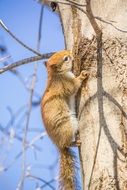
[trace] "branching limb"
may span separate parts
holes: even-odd
[[[73,5],[84,7],[87,5],[85,4],[76,3],[75,1],[69,0],[65,0],[68,2],[72,4]]]
[[[91,7],[91,0],[86,0],[86,11],[87,17],[88,17],[91,24],[95,32],[97,37],[100,37],[102,34],[102,32],[97,23],[93,14]]]
[[[48,0],[46,1],[50,3],[53,2],[63,4],[69,5],[73,5],[81,7],[87,6],[85,4],[81,4],[71,0]],[[43,0],[39,0],[39,2],[43,2]],[[45,2],[45,1],[44,0],[44,2]]]
[[[40,151],[42,150],[38,147],[36,146],[38,145],[35,145],[36,142],[44,137],[46,134],[47,133],[43,132],[39,135],[38,135],[31,140],[31,142],[25,142],[27,143],[26,150],[26,151],[30,148],[35,149],[39,151]],[[8,166],[4,168],[3,172],[4,171],[6,171],[10,169],[21,156],[22,156],[23,152],[21,151],[20,151],[11,162],[12,163],[8,164]],[[19,185],[17,189],[18,190],[19,189]]]
[[[79,4],[75,2],[68,0],[64,1],[56,1],[57,3],[67,5],[72,5],[83,13],[86,14],[88,13],[84,10],[83,6],[84,7],[86,7],[86,4]],[[95,19],[100,21],[101,22],[102,22],[111,26],[116,29],[116,30],[120,32],[127,33],[127,30],[123,30],[119,28],[113,24],[113,21],[107,21],[102,18],[98,16],[94,16]],[[49,0],[49,2],[52,2],[52,0],[51,1]]]
[[[43,132],[33,138],[29,144],[30,147],[34,145],[36,141],[40,140],[41,139],[45,136],[46,136],[47,133],[45,132]]]
[[[6,131],[6,129],[4,127],[2,127],[2,125],[0,124],[0,130],[3,134],[6,135],[8,139],[10,137],[10,132],[9,131]],[[38,147],[37,145],[34,145],[33,141],[31,142],[26,141],[26,145],[27,147],[33,146],[33,148],[35,148],[36,150],[41,151],[40,147]],[[22,139],[22,137],[19,136],[18,134],[15,134],[14,138],[17,139],[18,141],[22,142],[23,139]],[[42,137],[42,136],[39,136]],[[42,134],[41,134],[42,135]],[[38,137],[39,138],[39,137]]]
[[[4,62],[12,56],[9,55],[1,58],[0,57],[0,62]]]
[[[4,72],[12,69],[19,66],[30,63],[31,62],[33,62],[38,61],[43,59],[47,59],[54,53],[56,52],[52,52],[50,53],[43,54],[40,56],[36,56],[28,58],[26,58],[22,60],[15,62],[2,68],[0,68],[0,74],[4,73]]]
[[[21,190],[23,190],[25,178],[26,178],[26,168],[27,164],[26,149],[26,144],[28,132],[29,125],[30,119],[32,108],[32,104],[34,92],[37,76],[37,71],[38,65],[39,64],[35,63],[34,67],[33,78],[32,76],[30,91],[30,95],[28,103],[28,107],[27,116],[26,122],[24,135],[23,142],[23,149],[22,154],[23,152],[22,168],[22,174],[21,179],[18,185],[18,189]],[[42,6],[40,14],[39,27],[38,34],[37,45],[37,49],[38,51],[40,47],[41,37],[41,26],[43,15],[43,6]]]
[[[37,51],[29,47],[16,37],[8,28],[3,22],[4,21],[0,20],[0,24],[2,27],[3,28],[4,28],[9,35],[13,37],[12,38],[16,40],[17,42],[30,51],[40,56],[42,56],[40,55],[42,54]]]
[[[98,150],[100,142],[101,131],[104,124],[104,120],[105,120],[104,116],[103,103],[103,92],[102,75],[102,65],[103,67],[102,58],[102,32],[96,21],[91,8],[91,0],[86,0],[86,13],[89,20],[95,32],[97,40],[97,95],[98,103],[99,119],[99,125],[100,123],[99,129],[97,143],[95,153],[93,160],[92,170],[91,173],[88,187],[90,190],[90,187],[92,179],[94,169],[96,161]]]
[[[40,181],[44,183],[44,186],[43,184],[42,188],[46,186],[48,186],[50,189],[55,190],[55,188],[50,184],[53,183],[55,180],[54,179],[48,182],[39,177],[32,175],[29,174],[25,177],[31,178],[31,179]]]

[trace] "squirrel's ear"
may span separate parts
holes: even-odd
[[[50,64],[50,66],[52,69],[56,69],[57,67],[57,65],[55,64]]]
[[[49,67],[54,68],[56,67],[56,65],[50,62],[49,64],[48,61],[44,61],[44,64],[47,69],[47,65],[49,65]]]
[[[53,60],[48,60],[48,66],[52,68],[56,68],[56,62],[53,62]]]

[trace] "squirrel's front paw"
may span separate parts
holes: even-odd
[[[82,80],[86,79],[89,75],[88,71],[84,70],[82,72],[81,70],[80,77],[81,81]]]

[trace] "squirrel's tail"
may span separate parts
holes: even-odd
[[[65,148],[61,150],[60,151],[60,179],[59,190],[74,190],[76,189],[75,184],[76,186],[75,181],[75,157],[74,155],[69,148]]]

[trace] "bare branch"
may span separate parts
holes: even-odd
[[[27,116],[26,122],[24,135],[23,142],[23,150],[22,154],[23,152],[22,168],[22,175],[19,183],[19,187],[18,188],[22,190],[24,185],[24,181],[26,176],[26,163],[27,159],[26,154],[26,144],[28,132],[29,125],[30,119],[32,108],[32,104],[34,92],[37,76],[37,72],[38,64],[36,63],[35,62],[33,75],[32,77],[30,91],[30,95],[28,103],[28,107]],[[41,37],[41,26],[43,15],[43,6],[42,6],[40,14],[39,27],[38,33],[37,44],[37,49],[38,51],[40,47]],[[39,138],[35,139],[35,140],[39,140],[37,139]]]
[[[33,146],[35,142],[39,140],[40,139],[41,139],[45,136],[46,136],[47,133],[45,132],[43,132],[33,138],[29,144],[29,146]]]
[[[8,56],[7,56],[0,58],[0,62],[4,62],[5,61],[11,57],[9,54]]]
[[[84,4],[79,4],[69,0],[65,0],[68,2],[61,1],[57,1],[57,3],[68,5],[72,5],[79,10],[85,14],[87,14],[87,12],[82,8],[83,6],[86,7],[86,4],[82,5]],[[94,16],[95,19],[107,24],[112,26],[114,28],[120,32],[127,33],[127,30],[123,30],[119,28],[112,23],[114,21],[107,21],[105,20],[100,17],[96,16]],[[51,2],[53,1],[48,1]]]
[[[100,29],[96,21],[92,11],[91,8],[91,0],[86,0],[86,11],[87,17],[88,17],[91,24],[95,32],[97,37],[100,37],[98,36],[102,35],[102,31]]]
[[[34,148],[39,151],[41,151],[41,148],[36,145],[35,145],[31,142],[26,141],[27,148],[32,146]],[[0,130],[3,134],[7,136],[8,139],[10,135],[10,132],[9,131],[5,131],[7,130],[3,127],[2,126],[0,123]],[[14,138],[18,140],[18,141],[22,141],[23,140],[22,137],[18,136],[20,135],[15,134]],[[36,140],[36,141],[40,139],[39,138],[37,139]]]
[[[92,168],[89,182],[88,187],[90,190],[90,187],[92,179],[94,169],[98,152],[99,145],[100,143],[100,139],[102,128],[103,126],[104,128],[104,121],[105,119],[103,113],[103,92],[102,75],[102,69],[103,65],[102,58],[102,32],[97,23],[93,14],[91,7],[91,0],[86,0],[86,13],[89,20],[95,32],[97,40],[97,92],[98,106],[99,116],[99,120],[100,128],[99,126],[98,138],[96,146],[95,155],[94,155]]]
[[[72,5],[68,2],[58,1],[53,1],[60,4],[67,5]],[[51,0],[47,1],[50,3],[54,2]]]
[[[44,183],[43,187],[46,186],[48,186],[50,189],[55,190],[55,188],[50,184],[55,181],[54,179],[48,182],[39,177],[35,176],[28,174],[30,175],[25,176],[36,180],[38,180]]]
[[[16,37],[8,28],[3,22],[4,21],[0,20],[0,24],[6,31],[10,36],[13,36],[11,37],[17,41],[17,42],[30,51],[40,56],[42,55],[42,54],[35,50],[29,47]]]
[[[59,0],[61,1],[57,0],[48,0],[48,2],[52,3],[53,2],[62,4],[71,5],[79,6],[83,7],[87,5],[84,4],[80,4],[75,2],[76,1],[68,0],[63,1]],[[39,0],[39,2],[42,2],[42,0]],[[67,4],[67,2],[68,2],[68,3]]]
[[[38,33],[37,46],[37,50],[41,49],[40,48],[41,38],[42,27],[43,17],[44,6],[42,4],[41,9],[39,23]]]
[[[100,17],[96,16],[95,15],[95,19],[96,19],[102,22],[112,26],[114,28],[120,32],[127,33],[127,30],[123,30],[119,28],[112,23],[114,21],[106,21]]]
[[[87,14],[87,12],[81,7],[86,7],[86,4],[79,4],[70,0],[63,1],[59,1],[58,0],[54,1],[55,2],[61,4],[68,5],[72,5],[79,10],[85,14]],[[127,30],[123,30],[119,28],[112,23],[114,21],[107,21],[100,17],[96,16],[94,16],[95,19],[100,21],[106,24],[110,25],[114,28],[120,32],[127,33]],[[52,0],[48,0],[48,2],[54,2],[52,1]]]
[[[68,2],[74,5],[79,6],[85,7],[87,5],[85,4],[80,4],[70,0],[65,0]]]
[[[79,6],[84,7],[87,5],[85,4],[83,4],[77,3],[71,0],[66,0],[64,1],[55,1],[58,3],[62,3],[60,4],[64,3],[69,2],[69,5],[73,5],[77,6],[81,7]]]
[[[5,171],[9,170],[11,166],[13,166],[14,163],[21,157],[23,152],[21,151],[20,151],[11,162],[8,166],[4,168],[4,172]],[[34,147],[35,149],[36,145],[30,143],[30,145],[29,143],[26,147],[26,151],[27,150],[32,147],[33,149]],[[40,139],[39,138],[37,139],[36,140],[36,141]],[[41,138],[42,138],[42,137],[41,136]],[[37,149],[38,148],[36,148],[36,149]],[[40,151],[40,150],[39,149],[39,151]]]
[[[0,74],[4,73],[4,72],[12,69],[19,66],[30,63],[31,62],[39,61],[40,60],[44,59],[48,59],[51,55],[55,53],[56,52],[52,52],[50,53],[43,54],[40,56],[36,56],[28,58],[26,58],[22,60],[15,62],[0,69]]]

